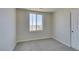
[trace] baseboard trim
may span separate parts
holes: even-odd
[[[37,40],[41,40],[44,39],[42,40],[47,39],[54,39],[63,44],[76,50],[77,51],[79,51],[79,50],[72,47],[64,42],[60,41],[55,37],[54,36],[52,37],[43,38],[37,39],[33,39],[25,40],[27,39],[23,40],[16,41],[16,44],[21,42],[32,41]],[[12,51],[14,51],[14,48],[16,47],[14,47]],[[16,45],[15,44],[15,46],[16,46]]]
[[[69,47],[72,47],[68,44],[66,44],[66,43],[59,40],[55,37],[53,36],[52,38],[65,45]]]
[[[53,36],[53,37],[41,38],[35,39],[31,39],[27,40],[25,39],[17,41],[16,42],[16,43],[29,41],[38,40],[47,39],[51,38],[56,40],[61,43],[69,47],[72,47],[64,42],[60,41],[56,38]]]
[[[50,37],[46,37],[48,38],[43,38],[37,39],[33,39],[25,40],[27,39],[16,41],[16,43],[17,43],[29,41],[39,40],[46,39],[50,39]]]

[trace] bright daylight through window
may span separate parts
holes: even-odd
[[[38,14],[31,14],[33,13],[29,14],[29,21],[30,31],[39,31],[43,30],[43,25],[42,22],[43,24],[42,20],[43,22],[42,15]]]

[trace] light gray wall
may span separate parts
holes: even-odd
[[[70,46],[70,10],[68,9],[63,9],[59,10],[53,13],[52,16],[52,37],[64,44],[68,46]]]
[[[16,42],[15,44],[16,36],[16,19],[15,21],[16,17],[15,10],[14,8],[0,8],[0,51],[3,50],[1,51],[5,50],[5,51],[9,50],[13,50],[15,46]]]
[[[71,28],[73,32],[71,32],[72,36],[71,34],[71,40],[72,38],[71,43],[72,47],[78,50],[79,50],[79,8],[71,10],[71,26],[72,24]]]
[[[32,40],[42,39],[46,38],[50,38],[51,36],[51,23],[50,25],[51,21],[51,16],[50,15],[52,14],[46,13],[42,13],[40,12],[38,13],[43,15],[43,28],[44,26],[43,31],[30,32],[29,29],[29,13],[32,11],[28,11],[21,9],[17,9],[16,12],[16,16],[17,20],[16,18],[17,22],[16,20],[17,24],[16,23],[17,27],[16,26],[17,30],[16,33],[17,31],[17,42],[25,41]]]

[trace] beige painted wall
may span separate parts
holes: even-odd
[[[1,51],[6,51],[13,50],[15,48],[16,42],[16,10],[13,8],[0,8],[0,51],[3,50]]]
[[[53,13],[52,18],[52,37],[64,44],[68,46],[70,46],[70,10],[68,9],[63,9],[59,10]]]
[[[44,26],[43,31],[31,32],[29,30],[29,13],[32,11],[29,11],[21,9],[17,9],[16,12],[16,19],[17,17],[16,21],[17,19],[16,23],[17,27],[16,26],[17,32],[16,31],[17,35],[17,42],[25,41],[32,40],[41,39],[46,38],[50,38],[51,36],[51,14],[49,13],[40,13],[40,12],[38,13],[43,15],[43,28]]]

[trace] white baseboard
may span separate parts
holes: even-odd
[[[69,47],[72,47],[70,45],[62,41],[61,41],[57,38],[53,36],[52,38],[56,40],[65,45]]]
[[[36,40],[40,40],[49,38],[51,37],[44,37],[46,38],[42,38],[30,39],[26,40],[26,39],[16,41],[16,43],[28,41]]]
[[[29,41],[38,40],[47,39],[51,38],[56,40],[65,45],[69,47],[72,47],[70,45],[57,39],[57,38],[53,36],[54,37],[48,37],[35,39],[31,39],[25,40],[27,39],[21,40],[16,41],[16,43]],[[15,45],[12,50],[13,51],[16,45]],[[74,48],[74,49],[79,51],[79,50]]]
[[[67,46],[69,47],[71,46],[66,43],[59,40],[55,37],[54,36],[52,37],[46,37],[42,38],[30,39],[27,40],[27,39],[20,40],[16,41],[16,43],[28,41],[36,40],[40,40],[49,38],[53,38],[54,39]]]

